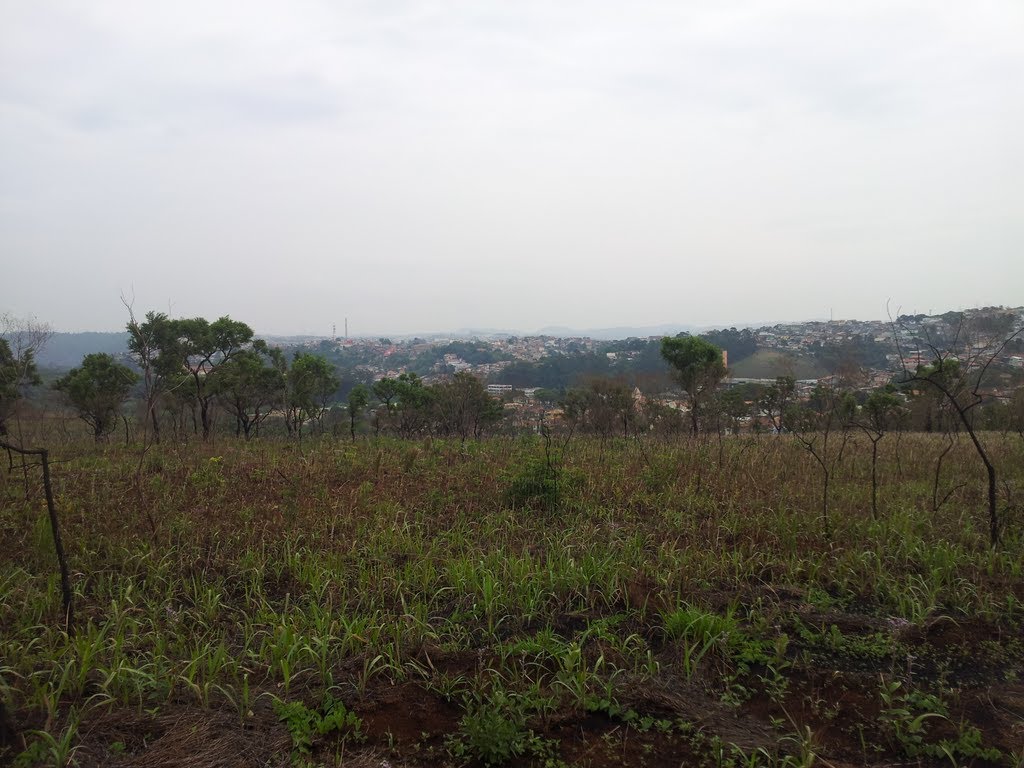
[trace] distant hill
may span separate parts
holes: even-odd
[[[37,363],[40,367],[52,369],[69,369],[78,365],[84,356],[91,353],[106,353],[116,355],[127,353],[128,334],[124,332],[98,332],[64,333],[54,333],[38,357]]]
[[[562,337],[586,337],[599,340],[620,340],[633,337],[644,338],[655,336],[673,336],[683,332],[693,333],[698,329],[693,326],[682,324],[661,324],[663,325],[636,327],[627,326],[591,329],[576,329],[560,326],[549,326],[536,331],[534,335]]]
[[[782,351],[767,349],[761,349],[745,359],[730,365],[732,375],[739,378],[774,378],[779,376],[790,375],[797,379],[805,379],[820,378],[828,373],[816,361],[810,358]]]

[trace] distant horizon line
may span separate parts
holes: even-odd
[[[286,333],[270,331],[258,331],[255,336],[285,339],[360,339],[391,338],[408,339],[420,337],[456,337],[480,335],[498,335],[528,337],[547,336],[593,338],[593,334],[600,334],[607,338],[610,332],[635,332],[621,338],[663,335],[669,332],[703,332],[733,328],[738,330],[764,328],[779,325],[821,322],[887,322],[887,319],[875,318],[866,319],[853,317],[833,318],[819,316],[802,319],[779,319],[744,322],[712,323],[702,324],[674,322],[646,325],[632,325],[624,324],[599,327],[578,328],[562,325],[547,325],[531,331],[515,329],[488,327],[464,327],[455,329],[427,331],[423,330],[408,332],[382,331],[351,333],[347,336],[327,333],[300,332]],[[99,333],[104,334],[126,333],[125,329],[109,330],[84,330],[74,331],[54,329],[54,333],[71,334]],[[923,314],[930,317],[941,315],[949,311],[960,312],[989,308],[979,306],[940,312],[901,312],[901,316],[909,314]],[[1022,311],[1023,307],[1003,307]]]
[[[829,322],[828,318],[817,317],[800,320],[789,319],[764,321],[696,324],[692,323],[663,323],[648,325],[618,325],[582,328],[559,325],[549,325],[529,331],[525,330],[482,326],[440,330],[350,332],[347,338],[411,338],[427,336],[461,335],[476,334],[525,336],[578,335],[583,336],[590,332],[604,332],[622,329],[639,331],[677,328],[681,330],[697,331],[718,330],[732,328],[740,330],[790,323]],[[280,338],[346,338],[343,334],[320,333],[307,331],[297,332],[255,331],[256,335]],[[53,333],[72,334],[99,333],[104,334],[126,333],[125,328],[69,330],[54,328]],[[861,322],[872,322],[855,318],[838,318],[834,322],[854,320]]]

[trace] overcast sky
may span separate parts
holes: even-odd
[[[114,330],[125,325],[121,294],[134,295],[136,311],[170,309],[172,316],[232,316],[265,333],[328,333],[347,316],[354,335],[497,326],[528,331],[550,324],[590,327],[678,322],[702,325],[828,317],[884,318],[887,299],[909,312],[1024,303],[1024,3],[1019,0],[806,2],[486,0],[323,2],[64,2],[0,0],[0,311],[34,315],[61,330]]]

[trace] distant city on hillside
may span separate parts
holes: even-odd
[[[653,332],[613,339],[554,332],[520,336],[501,331],[463,331],[407,337],[325,336],[292,337],[261,335],[269,344],[289,350],[315,351],[335,364],[343,383],[338,395],[343,398],[354,385],[413,372],[428,381],[466,370],[494,387],[520,390],[537,388],[563,390],[592,377],[619,377],[645,391],[664,389],[670,377],[659,346],[662,337],[686,332],[684,324],[634,330]],[[734,383],[788,376],[808,382],[829,374],[839,366],[858,369],[864,387],[877,386],[905,363],[911,367],[928,358],[928,343],[942,344],[960,318],[1009,323],[1024,321],[1024,307],[988,307],[933,315],[903,315],[891,321],[846,320],[791,322],[748,328],[732,328],[692,331],[725,350],[730,378]],[[127,359],[127,333],[55,333],[39,357],[40,366],[55,372],[76,366],[86,353],[105,352]],[[1024,344],[1018,339],[1004,350],[1000,363],[1010,370],[1024,371]]]

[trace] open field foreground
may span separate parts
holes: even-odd
[[[986,434],[999,473],[1001,510],[1010,505],[1000,546],[989,547],[984,470],[966,437],[944,459],[935,492],[936,459],[947,443],[939,436],[891,435],[882,440],[878,520],[871,519],[870,442],[859,437],[848,444],[832,479],[827,529],[821,514],[821,475],[813,458],[788,436],[637,443],[574,440],[547,462],[542,441],[423,442],[238,442],[140,448],[77,446],[54,447],[52,471],[76,600],[75,636],[64,633],[59,582],[38,468],[15,470],[0,481],[0,764],[165,767],[510,765],[679,766],[1024,765],[1024,440]]]

